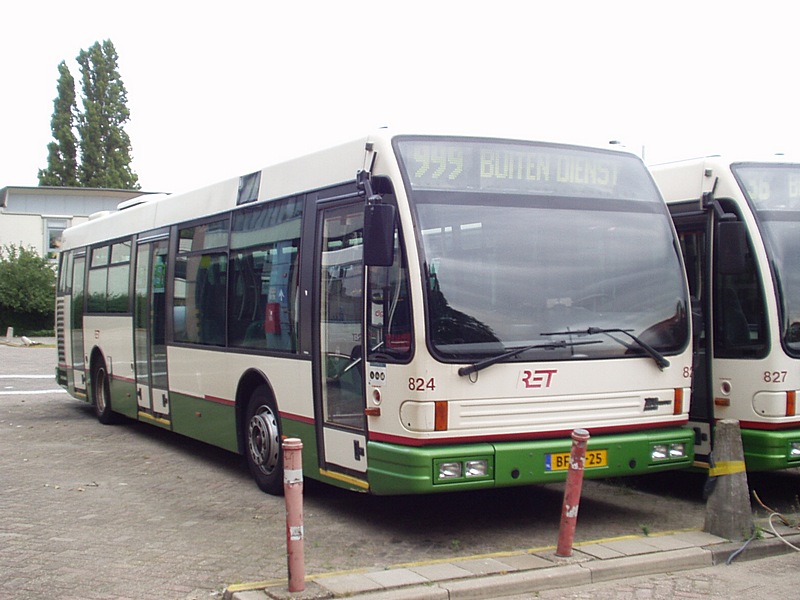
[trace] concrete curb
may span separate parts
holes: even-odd
[[[740,561],[753,560],[783,555],[794,551],[782,541],[775,537],[770,537],[766,539],[755,540],[749,544],[736,556],[732,562]],[[744,544],[727,542],[709,549],[713,557],[713,564],[716,565],[725,563],[735,554],[741,550]],[[792,543],[796,546],[800,543],[800,534],[781,534],[791,539]]]
[[[554,549],[536,550],[460,559],[435,563],[401,566],[380,571],[358,571],[309,577],[304,592],[289,593],[286,581],[230,586],[224,593],[225,600],[319,600],[331,598],[355,597],[361,600],[474,600],[522,594],[554,589],[566,588],[633,577],[703,568],[726,563],[733,556],[733,561],[752,560],[785,554],[794,550],[772,533],[763,533],[764,538],[736,543],[699,531],[693,530],[642,537],[634,536],[581,544],[575,548],[572,558],[555,557]],[[800,543],[800,532],[784,526],[778,533],[796,546]]]

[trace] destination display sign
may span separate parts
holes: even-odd
[[[452,190],[587,196],[611,196],[619,198],[652,198],[655,191],[642,162],[632,155],[610,151],[594,150],[568,146],[451,138],[429,138],[425,139],[403,139],[397,142],[398,151],[412,189]]]
[[[794,164],[771,165],[767,164],[737,164],[732,166],[733,171],[739,180],[746,194],[758,209],[800,209],[800,165]]]

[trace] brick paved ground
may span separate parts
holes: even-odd
[[[283,500],[266,496],[253,487],[236,457],[197,444],[184,446],[160,432],[137,424],[104,428],[94,420],[88,406],[62,393],[0,396],[0,453],[3,463],[0,497],[0,571],[0,598],[207,598],[220,591],[225,583],[267,576],[281,576],[281,550],[268,548],[282,538]],[[50,379],[20,379],[27,391],[57,389]],[[16,353],[41,353],[43,362],[51,363],[48,349],[15,349]],[[0,358],[8,359],[9,349],[0,349]],[[4,359],[2,369],[6,374],[11,365]]]
[[[227,584],[286,577],[284,501],[259,492],[237,456],[132,421],[120,426],[101,426],[93,417],[89,406],[59,391],[52,379],[55,349],[0,347],[0,599],[204,599],[218,597]],[[551,486],[432,497],[375,498],[307,482],[305,502],[306,570],[308,574],[367,567],[379,568],[406,563],[554,545],[557,539],[563,487]],[[690,490],[682,499],[596,482],[585,482],[576,542],[623,535],[702,526],[704,505]]]
[[[784,555],[752,561],[735,562],[731,565],[724,564],[692,571],[632,578],[622,581],[614,581],[567,589],[546,591],[531,595],[508,598],[504,600],[526,600],[533,597],[543,600],[671,600],[692,599],[715,600],[746,600],[774,598],[787,600],[800,597],[800,557],[796,552]]]

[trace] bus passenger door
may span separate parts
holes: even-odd
[[[72,295],[69,317],[70,321],[72,370],[72,378],[76,394],[86,395],[86,386],[85,357],[83,323],[84,309],[84,283],[86,259],[85,252],[74,257],[71,283]]]
[[[139,417],[165,425],[170,425],[170,407],[167,380],[166,327],[166,287],[168,240],[162,239],[157,241],[138,244],[135,280],[134,319],[134,351],[137,401],[139,408]]]
[[[318,299],[316,310],[316,335],[318,339],[315,374],[319,396],[315,404],[318,441],[321,469],[358,487],[366,487],[367,458],[366,453],[366,427],[362,350],[362,323],[364,312],[363,223],[363,201],[320,209],[318,213],[317,246],[316,254]]]

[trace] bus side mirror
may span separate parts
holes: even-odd
[[[393,205],[385,204],[367,204],[364,210],[364,260],[366,266],[380,266],[387,267],[392,265],[394,261],[394,243],[395,209]]]
[[[740,274],[746,271],[745,256],[747,250],[746,231],[743,222],[736,220],[719,221],[717,225],[716,238],[717,266],[722,274]]]

